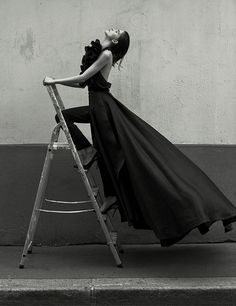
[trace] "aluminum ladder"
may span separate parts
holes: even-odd
[[[19,268],[24,268],[25,260],[27,255],[32,253],[33,242],[39,218],[41,212],[48,213],[62,213],[66,214],[77,213],[96,213],[96,217],[100,224],[108,245],[115,260],[117,267],[123,267],[121,260],[119,256],[119,252],[123,252],[118,242],[117,232],[115,231],[109,216],[108,214],[105,215],[101,213],[100,208],[102,204],[102,198],[99,189],[96,185],[93,177],[88,170],[85,170],[82,165],[80,158],[72,139],[66,123],[63,116],[62,111],[65,108],[62,100],[55,85],[46,85],[50,97],[53,103],[53,105],[60,121],[53,130],[50,142],[48,146],[44,164],[36,196],[29,226],[19,266]],[[55,151],[59,149],[65,149],[70,150],[76,163],[78,171],[86,188],[89,199],[88,201],[73,201],[75,202],[60,201],[45,199],[45,193],[50,170]],[[76,210],[50,210],[42,208],[44,201],[48,202],[68,204],[83,204],[88,203],[92,204],[90,209]],[[64,131],[68,143],[62,143],[58,142],[60,130]]]

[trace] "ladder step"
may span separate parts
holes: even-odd
[[[80,213],[93,212],[96,210],[92,209],[83,210],[73,211],[69,211],[53,210],[39,209],[35,209],[42,212],[53,213],[58,213],[67,214]]]
[[[70,147],[68,143],[58,142],[54,142],[52,146],[52,147],[54,150],[61,149],[68,149],[66,150],[70,149]]]
[[[63,204],[80,204],[93,203],[89,200],[83,201],[63,201],[57,200],[45,199],[46,202],[54,203]]]

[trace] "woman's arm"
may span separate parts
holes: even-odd
[[[46,76],[44,80],[43,81],[43,85],[50,85],[55,84],[55,80],[53,78]],[[69,84],[69,83],[67,84],[63,84],[63,85],[71,87],[81,88],[85,88],[79,83],[73,83]]]
[[[61,84],[63,85],[76,87],[78,86],[73,86],[73,84],[78,83],[83,83],[103,68],[111,59],[112,54],[111,53],[109,50],[105,50],[100,54],[98,58],[89,68],[85,70],[82,74],[71,77],[60,79],[54,79],[50,81],[49,82],[45,81],[45,84]]]
[[[71,87],[80,88],[85,88],[81,86],[80,83],[65,83],[61,82],[60,84]],[[55,82],[54,83],[55,85]]]

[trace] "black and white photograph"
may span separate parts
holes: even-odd
[[[0,0],[0,91],[1,95],[0,110],[0,306],[150,306],[236,306],[236,17],[236,0]]]

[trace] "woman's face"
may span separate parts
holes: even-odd
[[[106,38],[107,38],[112,41],[113,40],[118,40],[119,37],[122,32],[124,32],[123,30],[111,28],[111,29],[105,31],[105,34]]]

